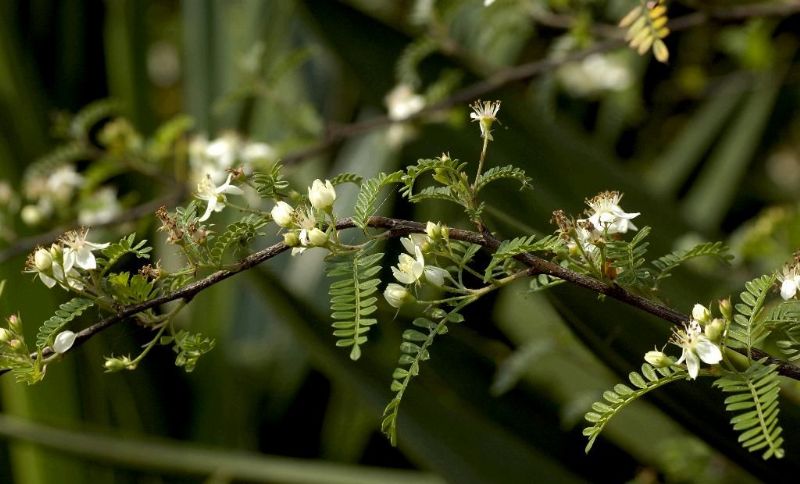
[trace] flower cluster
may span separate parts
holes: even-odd
[[[230,169],[240,166],[247,172],[256,164],[275,161],[278,155],[275,149],[266,143],[245,141],[237,133],[228,132],[210,141],[205,136],[197,136],[192,139],[189,145],[189,162],[191,170],[191,182],[200,183],[209,176],[214,184],[222,183]]]
[[[609,237],[625,234],[630,230],[638,230],[631,220],[641,213],[626,213],[619,205],[623,195],[616,191],[605,191],[584,202],[590,207],[586,212],[587,218],[574,220],[568,216],[561,210],[554,211],[552,221],[557,225],[560,236],[564,239],[571,253],[579,251],[595,263],[599,257],[599,246],[604,244]]]
[[[32,175],[25,180],[23,190],[26,199],[32,202],[23,206],[20,212],[20,216],[24,224],[33,226],[41,223],[49,218],[61,207],[68,206],[78,188],[84,185],[85,180],[77,171],[75,166],[71,164],[64,164],[45,173]]]
[[[683,349],[679,360],[675,361],[660,351],[656,350],[647,352],[644,359],[652,365],[658,367],[667,367],[673,365],[679,365],[685,362],[689,377],[694,380],[698,376],[701,362],[711,365],[719,364],[723,358],[720,346],[726,325],[725,320],[718,318],[713,318],[710,310],[701,304],[695,304],[692,311],[692,319],[681,328],[675,329],[669,342]],[[720,307],[724,314],[728,303],[722,300]]]
[[[83,229],[79,231],[71,231],[67,233],[56,243],[52,244],[50,248],[38,248],[30,255],[26,264],[26,272],[35,274],[49,289],[57,284],[66,289],[71,288],[82,291],[83,285],[80,281],[81,277],[80,270],[92,271],[98,267],[93,251],[104,249],[110,245],[106,243],[100,244],[87,241],[88,230]]]
[[[447,270],[426,263],[423,253],[429,249],[431,243],[442,237],[442,233],[447,233],[440,225],[428,222],[426,228],[426,234],[412,234],[407,237],[401,238],[401,242],[406,252],[399,255],[398,264],[391,268],[394,278],[401,284],[390,283],[384,291],[384,297],[391,306],[398,308],[414,299],[406,286],[410,285],[417,286],[424,282],[428,282],[438,287],[442,287],[448,274]]]
[[[318,226],[318,219],[315,211],[323,215],[328,215],[332,223],[328,226],[330,231],[334,230],[334,220],[332,211],[336,196],[335,186],[328,180],[323,181],[316,179],[308,189],[308,198],[310,206],[294,208],[286,202],[278,201],[271,211],[272,219],[278,226],[287,230],[284,234],[284,242],[292,248],[292,255],[299,255],[308,248],[325,246],[329,240],[329,235]]]

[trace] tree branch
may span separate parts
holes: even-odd
[[[136,314],[172,301],[182,299],[188,302],[203,290],[262,263],[280,254],[290,248],[286,244],[280,242],[245,257],[232,268],[218,271],[202,279],[187,285],[176,291],[141,303],[120,308],[117,312],[76,333],[76,339],[71,351],[79,346],[96,334]],[[532,254],[521,254],[515,258],[528,266],[530,275],[545,274],[559,278],[578,286],[613,298],[674,324],[682,324],[692,319],[688,315],[630,292],[619,286],[606,283],[570,270]],[[378,216],[371,216],[368,221],[368,227],[387,229],[389,237],[399,237],[414,233],[425,233],[425,225],[419,222]],[[459,229],[449,229],[449,238],[480,245],[490,252],[494,252],[502,242],[486,230],[482,233]],[[752,354],[755,359],[767,358],[767,362],[776,365],[780,374],[796,380],[800,380],[800,368],[790,363],[773,358],[763,351],[753,349]],[[337,230],[353,229],[356,225],[349,217],[336,223]],[[43,357],[51,356],[54,352],[48,346],[42,353]],[[0,376],[10,370],[0,370]]]

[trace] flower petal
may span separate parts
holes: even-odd
[[[77,250],[75,265],[82,268],[86,270],[92,270],[96,269],[96,260],[90,249],[87,247],[85,247],[78,251]]]
[[[722,359],[722,354],[720,348],[705,337],[700,335],[696,344],[695,349],[697,354],[702,361],[708,364],[718,364]]]
[[[699,360],[697,356],[694,352],[690,351],[686,351],[686,362],[687,368],[690,378],[694,380],[698,376],[700,364]]]
[[[793,280],[787,279],[782,283],[780,293],[782,298],[785,300],[791,299],[795,294],[797,290],[797,286]]]
[[[393,275],[400,283],[405,284],[410,284],[415,283],[417,279],[411,274],[402,271],[395,267],[391,267]]]

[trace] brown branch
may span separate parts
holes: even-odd
[[[65,226],[58,227],[47,232],[16,240],[0,252],[0,264],[16,256],[30,252],[38,246],[45,246],[54,242],[67,231],[80,228],[81,224],[73,224]],[[114,226],[127,222],[135,221],[144,217],[153,215],[158,208],[165,205],[171,206],[180,201],[185,195],[184,190],[176,187],[176,193],[136,206],[105,222],[92,225],[90,228],[101,228]]]
[[[136,314],[172,301],[183,299],[188,302],[201,291],[235,275],[258,265],[286,251],[289,247],[280,242],[247,256],[231,269],[221,270],[171,293],[141,303],[120,308],[117,312],[76,333],[76,340],[71,350],[78,347],[96,334]],[[528,266],[530,275],[545,274],[559,278],[578,286],[613,298],[674,324],[681,324],[690,320],[690,316],[630,292],[619,286],[606,283],[570,270],[532,254],[522,254],[515,258]],[[386,229],[390,237],[399,237],[414,233],[425,233],[425,225],[419,222],[378,216],[372,216],[368,221],[369,227]],[[449,238],[479,245],[492,253],[498,248],[501,242],[486,230],[482,233],[458,229],[449,229]],[[755,359],[767,358],[767,363],[776,364],[779,374],[800,381],[800,368],[790,363],[773,358],[763,351],[753,349],[752,354]],[[355,224],[352,219],[348,218],[336,223],[337,230],[354,228]],[[50,347],[43,349],[42,356],[47,357],[54,353]],[[0,375],[6,373],[9,369],[2,369]],[[34,352],[31,357],[37,357]]]
[[[402,122],[408,122],[421,119],[428,115],[473,101],[512,83],[526,81],[568,63],[582,60],[590,55],[624,47],[625,43],[622,38],[616,38],[611,33],[613,26],[602,24],[602,34],[610,39],[595,44],[587,48],[562,57],[539,60],[502,69],[480,81],[457,91],[451,96],[416,113]],[[670,29],[675,32],[698,26],[713,20],[737,20],[760,16],[787,16],[800,12],[800,0],[793,0],[777,4],[760,4],[692,13],[670,20],[669,25]],[[282,160],[286,166],[323,153],[341,142],[351,138],[394,123],[386,114],[363,121],[330,127],[323,140],[307,148],[286,155]],[[567,28],[574,24],[567,16],[553,14],[543,16],[554,27]]]

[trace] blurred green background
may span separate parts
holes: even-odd
[[[669,325],[635,310],[563,284],[547,295],[529,293],[526,283],[508,288],[465,313],[467,321],[440,340],[402,405],[398,448],[392,448],[378,429],[402,332],[412,315],[395,316],[387,307],[361,360],[352,363],[330,335],[323,261],[312,253],[295,260],[285,256],[198,295],[182,322],[217,339],[217,348],[188,375],[173,365],[174,356],[164,348],[153,352],[135,373],[103,374],[102,355],[131,352],[149,338],[144,329],[124,324],[98,336],[51,369],[45,382],[30,388],[0,377],[0,482],[36,483],[287,482],[437,482],[482,483],[565,482],[780,482],[800,471],[799,388],[788,382],[782,394],[787,459],[766,463],[737,446],[719,395],[707,383],[677,384],[624,411],[586,456],[582,415],[601,392],[641,365],[641,355],[669,337]],[[581,50],[615,32],[613,26],[635,1],[499,0],[487,8],[478,0],[289,0],[83,1],[0,1],[0,176],[18,188],[26,167],[58,145],[51,128],[58,110],[75,112],[92,101],[112,97],[143,136],[182,112],[194,118],[194,132],[214,137],[229,129],[273,147],[298,187],[347,170],[367,177],[446,152],[464,161],[476,161],[481,143],[464,102],[406,124],[402,143],[384,126],[341,138],[343,126],[385,114],[385,97],[398,83],[408,84],[432,103],[516,66]],[[668,66],[620,47],[513,82],[498,82],[481,96],[504,101],[487,166],[515,163],[533,177],[533,193],[498,187],[487,194],[489,227],[503,237],[552,231],[549,214],[556,208],[579,214],[585,198],[607,188],[625,192],[624,209],[643,213],[635,222],[654,227],[650,251],[655,257],[698,240],[728,240],[737,256],[732,267],[699,264],[680,271],[665,285],[664,300],[681,311],[737,291],[748,278],[778,268],[800,244],[800,150],[798,42],[800,19],[789,10],[770,17],[720,18],[713,9],[706,18],[667,37],[671,57]],[[0,275],[9,281],[0,308],[4,316],[20,310],[31,331],[51,314],[64,296],[20,274],[24,254],[3,261]],[[468,227],[462,214],[435,203],[413,208],[391,192],[382,206],[383,213]],[[168,195],[171,190],[140,176],[115,180],[133,204]],[[671,2],[670,17],[692,16],[700,8],[739,8],[742,2]],[[164,240],[151,218],[126,227],[153,241]],[[8,245],[42,231],[16,223]],[[345,213],[357,192],[341,191],[336,207]],[[400,250],[394,241],[387,246],[386,266]],[[307,150],[330,138],[324,149],[309,156]]]

